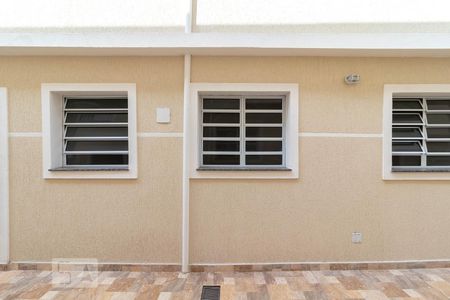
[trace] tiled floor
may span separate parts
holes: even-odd
[[[187,274],[175,273],[113,272],[82,272],[60,273],[45,271],[16,271],[0,272],[0,299],[160,299],[200,299],[202,284],[221,285],[221,299],[364,299],[450,299],[450,269],[407,269],[405,270],[320,271],[284,271],[229,273],[225,272],[211,273],[193,273]]]

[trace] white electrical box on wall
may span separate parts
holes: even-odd
[[[170,108],[157,108],[156,111],[156,115],[157,123],[170,123]]]
[[[362,242],[362,233],[360,232],[353,232],[352,235],[352,243],[357,244],[363,243]]]

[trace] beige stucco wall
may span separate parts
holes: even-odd
[[[139,179],[135,180],[43,180],[42,175],[42,146],[40,137],[17,136],[17,133],[41,132],[41,83],[71,82],[76,83],[137,83],[138,132],[180,132],[182,122],[183,82],[183,59],[178,57],[166,58],[61,58],[2,57],[0,61],[0,86],[8,87],[9,99],[10,131],[14,133],[10,140],[10,191],[11,261],[34,260],[47,261],[53,258],[96,258],[103,261],[168,263],[179,263],[180,254],[181,210],[181,174],[182,140],[178,138],[138,138]],[[173,120],[171,124],[160,125],[155,122],[155,109],[159,106],[171,107]]]
[[[386,182],[381,179],[382,165],[382,138],[300,137],[300,179],[271,181],[245,180],[193,180],[191,188],[191,250],[193,263],[238,262],[273,262],[442,259],[450,258],[449,219],[446,214],[450,208],[450,186],[448,182]],[[450,59],[361,58],[221,57],[193,58],[192,82],[239,82],[298,83],[300,88],[299,132],[318,133],[382,133],[383,85],[389,83],[450,83]],[[351,73],[361,74],[361,84],[347,87],[343,81],[344,76]],[[351,243],[352,231],[362,231],[363,243],[357,246]]]
[[[450,186],[448,182],[386,182],[381,179],[381,137],[300,137],[300,180],[191,180],[191,259],[193,263],[394,260],[450,258],[450,241],[447,237],[450,221],[447,215],[450,208]],[[127,261],[165,263],[179,263],[181,236],[181,167],[182,139],[178,137],[138,137],[139,179],[132,180],[42,180],[41,137],[15,136],[10,137],[11,260],[49,260],[55,257],[92,257],[107,261]],[[450,83],[450,59],[355,58],[233,57],[194,57],[192,61],[192,82],[219,82],[298,83],[300,87],[299,123],[301,132],[316,133],[381,133],[383,84],[388,83]],[[182,132],[183,60],[179,57],[53,57],[0,57],[0,85],[9,89],[10,132],[39,132],[41,128],[40,83],[64,82],[83,83],[124,82],[137,84],[138,110],[138,132]],[[168,125],[155,124],[155,109],[159,106],[171,107],[173,121]],[[349,73],[359,73],[362,79],[360,85],[346,86],[342,78]],[[351,231],[362,231],[364,241],[359,245],[351,244]]]

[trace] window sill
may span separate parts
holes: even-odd
[[[196,169],[198,170],[196,171],[292,171],[292,169],[284,167],[200,167]]]
[[[75,171],[79,172],[86,171],[129,171],[129,168],[127,167],[117,167],[111,168],[95,167],[60,167],[56,168],[52,168],[47,171],[54,172],[62,172]]]
[[[120,166],[116,167],[58,167],[54,168],[46,169],[43,175],[44,179],[106,179],[137,179],[137,169],[129,166]]]
[[[392,167],[391,171],[394,173],[447,173],[445,172],[449,173],[450,172],[450,168],[400,168]]]

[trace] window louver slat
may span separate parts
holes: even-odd
[[[128,165],[128,102],[127,98],[93,97],[66,97],[64,100],[64,164],[67,166],[79,167],[92,166],[109,166]]]
[[[414,99],[398,98],[394,98],[393,103],[392,144],[392,167],[404,169],[413,168],[420,168],[424,170],[450,167],[450,99],[436,98],[420,98]]]

